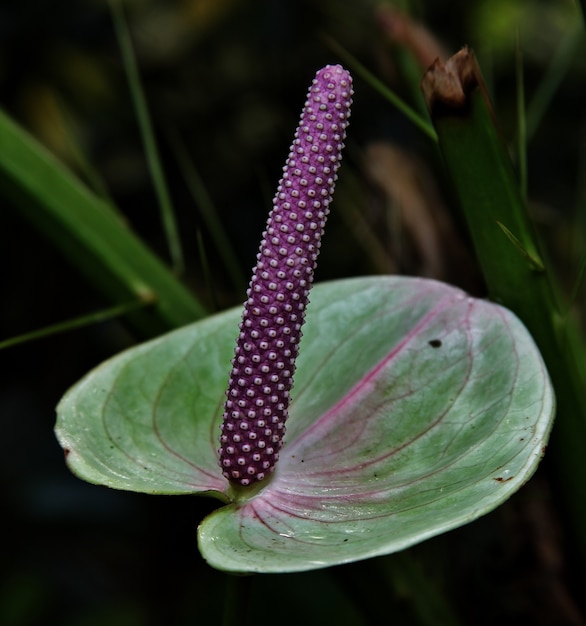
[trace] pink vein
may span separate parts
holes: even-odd
[[[287,454],[295,451],[305,438],[309,437],[316,429],[320,428],[330,420],[335,420],[338,413],[351,403],[356,397],[360,395],[367,386],[386,365],[401,352],[402,352],[409,343],[442,311],[462,297],[460,294],[448,296],[438,303],[438,305],[418,322],[407,334],[400,343],[396,345],[390,353],[373,368],[341,399],[318,419],[293,441],[287,445]]]

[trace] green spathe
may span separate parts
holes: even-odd
[[[227,377],[240,310],[234,309],[204,320],[127,351],[95,369],[66,395],[59,407],[57,434],[72,470],[83,479],[116,488],[152,493],[210,494],[228,503],[201,522],[198,543],[204,558],[216,568],[239,572],[281,572],[305,570],[388,554],[468,522],[495,508],[517,490],[536,469],[550,430],[554,407],[553,393],[544,364],[528,332],[512,313],[492,303],[471,298],[457,289],[435,281],[398,277],[369,277],[325,283],[315,286],[302,341],[285,442],[274,476],[258,490],[233,492],[218,466],[217,443]]]

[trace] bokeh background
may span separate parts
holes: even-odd
[[[537,124],[529,129],[528,160],[530,209],[568,294],[574,294],[577,314],[584,310],[584,289],[580,285],[586,229],[586,61],[580,5],[572,0],[421,0],[396,4],[357,0],[128,0],[124,6],[187,258],[183,280],[212,311],[240,304],[244,295],[220,261],[180,165],[178,150],[184,148],[226,231],[245,278],[252,267],[259,238],[309,83],[319,66],[341,60],[329,42],[333,39],[416,108],[422,107],[417,84],[427,64],[468,44],[477,54],[514,160],[518,94],[517,49],[523,58],[525,98]],[[210,500],[120,493],[85,484],[69,474],[53,433],[56,403],[68,387],[99,362],[141,339],[122,319],[94,325],[0,351],[0,484],[1,490],[0,625],[155,625],[220,624],[226,579],[202,563],[195,542],[197,522],[216,505]],[[482,520],[411,550],[412,561],[363,563],[310,574],[256,577],[250,586],[255,624],[368,624],[382,611],[384,624],[586,624],[584,586],[558,508],[546,458],[533,480],[508,503]],[[113,197],[129,224],[165,261],[169,255],[108,4],[103,0],[2,0],[0,7],[0,106],[92,187]],[[317,280],[388,272],[434,276],[483,296],[482,282],[433,144],[363,79],[356,77],[354,110],[336,199],[324,242]],[[110,306],[49,238],[5,199],[0,188],[0,340]],[[413,591],[412,563],[428,585],[422,597]],[[380,603],[365,612],[360,599],[378,593]],[[434,608],[441,599],[453,612],[439,621]],[[428,244],[419,243],[430,229]]]

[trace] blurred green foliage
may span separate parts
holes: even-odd
[[[407,101],[414,101],[419,68],[414,50],[381,28],[377,1],[353,0],[128,0],[124,6],[185,253],[186,269],[180,280],[205,304],[223,308],[243,301],[214,244],[210,227],[193,196],[173,136],[180,139],[246,275],[253,263],[259,237],[309,80],[320,65],[339,61],[322,36],[332,37]],[[6,542],[0,569],[0,623],[9,625],[109,623],[171,625],[219,623],[225,580],[202,563],[195,547],[195,526],[213,503],[189,498],[174,500],[115,493],[80,483],[67,473],[52,433],[55,405],[62,392],[92,366],[140,338],[133,326],[112,321],[2,352],[0,469]],[[0,5],[0,106],[55,154],[100,197],[115,201],[126,223],[166,262],[169,255],[112,20],[105,0],[4,0]],[[573,294],[571,312],[584,327],[584,260],[586,228],[586,130],[584,112],[586,62],[578,3],[572,0],[403,1],[400,5],[426,27],[450,55],[466,43],[475,50],[491,92],[502,132],[516,163],[517,113],[515,49],[518,36],[524,60],[525,95],[529,110],[539,110],[527,149],[529,209],[567,294]],[[435,146],[361,79],[355,79],[355,105],[344,164],[318,270],[317,280],[386,271],[434,275],[483,295],[484,287],[450,189],[438,160]],[[547,462],[518,497],[482,521],[421,546],[413,552],[422,576],[441,592],[462,623],[584,624],[583,587],[556,503],[556,487]],[[0,327],[4,338],[110,306],[110,302],[91,286],[0,190],[0,257],[3,292]],[[384,614],[405,624],[428,624],[399,568],[393,568],[392,594],[377,561],[370,569],[348,567],[306,577],[254,578],[251,590],[256,624],[273,623],[278,605],[292,606],[279,623],[373,623],[368,599],[377,594]],[[404,208],[419,206],[434,224],[439,255],[430,258]],[[571,37],[578,37],[571,54],[559,54]],[[202,253],[207,261],[210,279],[202,267]],[[266,583],[270,601],[261,595]]]

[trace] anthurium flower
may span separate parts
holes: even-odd
[[[317,72],[262,242],[243,315],[239,308],[226,311],[124,352],[95,369],[69,391],[59,405],[56,432],[72,471],[87,481],[115,488],[150,493],[211,495],[223,503],[198,526],[199,551],[212,566],[233,572],[280,572],[306,570],[388,554],[465,523],[495,508],[527,481],[540,460],[550,431],[554,407],[553,393],[543,361],[526,329],[511,312],[492,303],[471,298],[456,288],[435,281],[402,277],[364,277],[318,284],[313,288],[299,355],[295,361],[315,261],[335,179],[351,95],[350,78],[343,68],[329,67]],[[242,323],[234,354],[234,338],[239,318]],[[227,395],[226,388],[230,358],[234,357]]]

